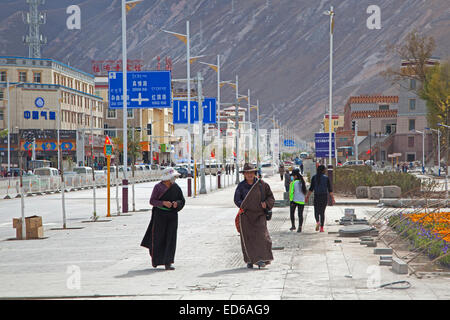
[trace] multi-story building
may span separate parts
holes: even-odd
[[[336,132],[339,127],[343,127],[344,125],[344,116],[342,115],[332,115],[332,117],[331,128],[332,132]],[[329,132],[329,114],[326,114],[323,119],[323,123],[322,123],[324,130],[324,132]]]
[[[97,136],[103,133],[99,129],[103,128],[104,122],[103,114],[104,110],[103,99],[94,93],[94,76],[70,66],[52,59],[29,58],[9,56],[0,56],[0,129],[7,129],[8,125],[7,113],[8,114],[7,88],[9,85],[9,97],[10,117],[9,122],[12,134],[18,134],[21,138],[17,146],[11,144],[12,152],[12,163],[17,164],[17,152],[19,148],[30,157],[29,151],[34,147],[23,137],[25,132],[28,132],[28,140],[33,137],[36,141],[36,158],[51,160],[53,166],[57,167],[57,130],[60,129],[60,144],[63,156],[68,159],[75,159],[79,150],[77,138],[77,133],[85,132],[89,129],[94,129],[93,135]],[[94,144],[89,145],[89,141],[99,141],[99,139],[85,137],[87,143],[82,143],[86,149],[81,153],[89,157],[90,163],[99,162],[103,156],[102,145]],[[77,159],[77,163],[83,163],[86,159]],[[1,143],[3,150],[6,146],[3,139]],[[5,163],[6,157],[2,156],[2,162]]]

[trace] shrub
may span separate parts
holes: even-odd
[[[334,191],[336,192],[348,194],[355,194],[357,186],[366,186],[370,187],[375,186],[382,186],[395,185],[400,187],[403,194],[420,190],[421,180],[410,174],[401,172],[386,172],[378,173],[371,170],[371,167],[367,166],[352,166],[346,167],[336,168],[334,178]]]

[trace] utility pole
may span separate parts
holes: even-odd
[[[236,75],[236,100],[235,111],[236,139],[236,164],[235,168],[236,172],[236,178],[235,183],[239,185],[239,108],[238,89],[238,75]]]
[[[259,100],[257,100],[257,124],[256,122],[257,129],[256,127],[257,135],[257,168],[260,169],[260,163],[259,146],[260,135],[259,132]]]
[[[206,194],[205,172],[204,151],[204,139],[203,116],[203,107],[202,84],[201,82],[203,79],[199,71],[197,74],[197,80],[198,90],[197,94],[199,110],[199,121],[201,145],[201,160],[200,171],[201,169],[200,175],[201,173],[200,182],[201,186],[200,187],[200,194]],[[211,162],[210,165],[211,167]]]

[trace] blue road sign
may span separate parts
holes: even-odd
[[[145,71],[141,72],[127,72],[128,108],[171,108],[171,75],[170,71]],[[109,81],[109,108],[114,109],[123,109],[123,72],[109,72],[108,77]]]
[[[187,124],[187,120],[188,116],[187,111],[187,101],[173,100],[173,124]],[[216,98],[205,98],[203,102],[203,124],[212,124],[216,123]],[[199,119],[198,101],[190,101],[190,123],[198,123]]]
[[[293,140],[287,139],[285,140],[284,141],[284,146],[289,147],[295,147],[295,141]]]
[[[315,133],[315,148],[316,158],[328,158],[329,156],[329,133]],[[332,133],[332,158],[335,158],[335,133]]]

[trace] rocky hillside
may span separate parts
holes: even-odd
[[[159,31],[165,29],[185,34],[186,19],[191,23],[191,55],[207,55],[202,61],[215,63],[217,54],[221,54],[223,80],[233,80],[238,73],[240,93],[245,94],[251,88],[252,104],[258,97],[265,119],[263,126],[270,127],[272,114],[291,127],[295,127],[298,134],[309,140],[319,127],[319,122],[328,106],[329,38],[327,17],[322,13],[334,4],[336,15],[334,42],[334,110],[342,111],[347,98],[351,95],[375,93],[395,93],[388,82],[379,76],[379,72],[390,66],[400,63],[398,58],[386,54],[385,47],[387,43],[399,43],[409,32],[415,28],[435,37],[438,44],[435,56],[448,57],[450,50],[450,11],[447,0],[341,0],[337,1],[315,0],[145,0],[128,14],[128,50],[130,59],[143,59],[148,69],[156,68],[156,56],[172,56],[175,78],[185,78],[185,45],[172,36]],[[116,59],[121,57],[121,33],[120,0],[48,0],[40,9],[47,12],[48,22],[42,28],[42,33],[50,40],[43,50],[43,56],[56,59],[90,72],[91,60]],[[21,12],[28,11],[26,0],[0,0],[0,55],[28,55],[28,49],[22,43],[22,35],[27,34],[27,27],[23,24]],[[195,62],[190,70],[193,76],[200,70],[206,79],[206,95],[216,96],[216,74],[210,69]],[[66,8],[72,4],[78,4],[81,9],[81,30],[66,30]],[[367,7],[374,4],[381,8],[381,30],[370,30],[366,27]],[[222,101],[232,102],[234,92],[230,88],[223,88]]]

